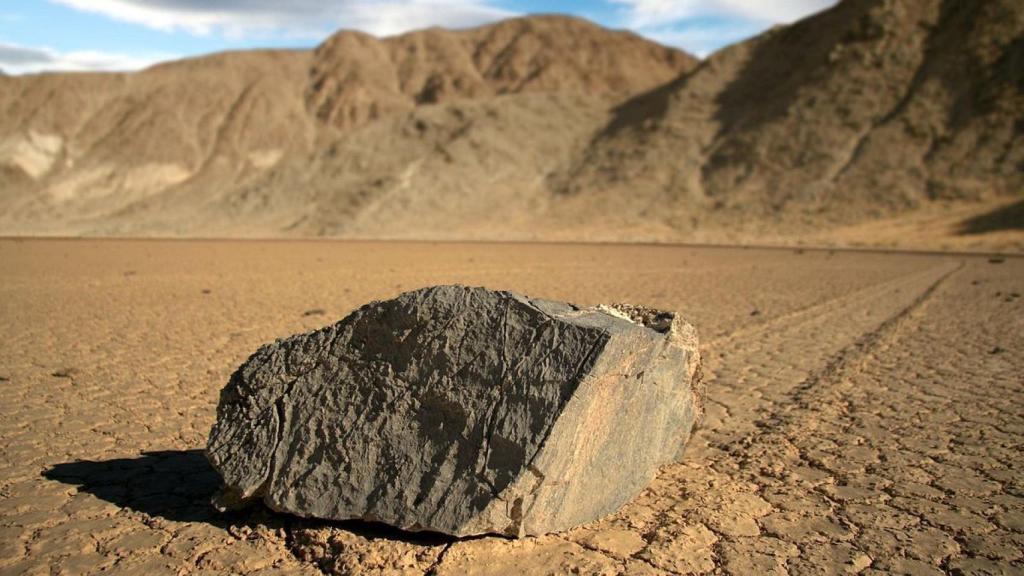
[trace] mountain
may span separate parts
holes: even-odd
[[[936,201],[975,201],[1024,191],[1024,4],[1015,0],[987,0],[983,2],[858,0],[842,2],[833,9],[718,52],[693,71],[617,107],[612,120],[557,181],[556,191],[578,204],[606,203],[622,221],[644,217],[646,206],[655,206],[675,231],[725,226],[735,230],[812,229],[892,215]]]
[[[848,0],[822,13],[725,49],[702,61],[635,36],[564,16],[533,16],[462,31],[430,29],[382,39],[356,32],[340,31],[312,51],[258,51],[227,53],[169,63],[131,74],[50,74],[0,77],[0,233],[219,236],[310,236],[431,238],[661,240],[811,237],[823,230],[929,210],[989,204],[1020,193],[1024,168],[1024,43],[1024,4],[1010,0],[959,2],[955,0]]]
[[[259,51],[226,53],[164,64],[131,74],[48,74],[0,78],[0,229],[7,233],[207,235],[246,235],[378,233],[369,221],[376,214],[403,212],[394,202],[438,210],[465,201],[467,217],[494,199],[532,193],[527,189],[600,124],[610,105],[668,81],[696,65],[695,58],[624,32],[609,31],[576,18],[544,16],[514,19],[466,31],[425,30],[382,40],[349,30],[338,33],[312,51]]]

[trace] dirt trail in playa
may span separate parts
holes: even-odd
[[[846,252],[598,245],[404,244],[319,242],[63,241],[0,241],[0,316],[5,332],[0,359],[0,574],[199,573],[619,574],[1024,573],[1024,421],[1024,259]],[[493,538],[454,541],[363,524],[302,521],[257,510],[231,515],[216,514],[206,502],[219,481],[201,456],[220,389],[233,369],[262,342],[332,322],[363,302],[429,284],[454,281],[588,304],[623,300],[678,309],[701,330],[709,395],[708,416],[681,463],[663,468],[650,486],[616,514],[566,533],[515,541]]]

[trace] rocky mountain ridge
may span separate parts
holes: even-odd
[[[341,31],[311,51],[254,51],[227,53],[168,63],[130,74],[49,74],[0,78],[0,232],[11,234],[509,239],[692,240],[805,236],[834,226],[870,222],[916,210],[997,202],[1019,195],[1024,183],[1024,6],[1010,0],[965,3],[952,0],[848,0],[824,12],[719,51],[703,61],[635,36],[568,17],[533,16],[462,31],[432,29],[381,39],[357,32]]]

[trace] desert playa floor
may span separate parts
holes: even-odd
[[[0,513],[0,574],[388,573],[779,574],[839,573],[1021,573],[1024,569],[1024,259],[974,256],[608,245],[444,244],[407,243],[0,240]],[[301,521],[258,509],[232,515],[218,515],[207,503],[219,480],[201,456],[220,389],[234,368],[263,342],[332,322],[368,300],[435,283],[467,283],[588,304],[626,300],[679,310],[700,329],[710,398],[707,419],[681,463],[665,467],[646,489],[616,514],[567,533],[514,541],[490,537],[453,542],[438,536],[405,534],[368,524]]]

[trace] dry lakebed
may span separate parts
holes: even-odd
[[[708,574],[908,573],[1020,574],[1024,545],[1024,258],[831,250],[628,245],[292,241],[0,240],[0,391],[0,574]],[[464,539],[400,531],[370,523],[303,520],[256,507],[220,514],[209,503],[221,480],[203,455],[221,389],[234,369],[262,344],[337,321],[359,305],[429,285],[458,283],[589,305],[627,301],[679,312],[699,330],[707,392],[706,415],[680,462],[663,466],[646,489],[613,514],[564,532],[514,539],[488,536]]]

